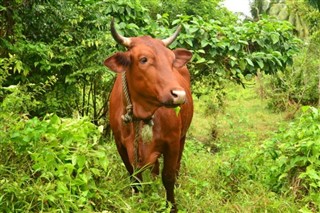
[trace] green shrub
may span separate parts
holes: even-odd
[[[53,113],[63,117],[71,116],[75,110],[83,116],[89,116],[97,125],[108,110],[106,102],[112,85],[114,74],[107,72],[102,62],[106,57],[120,49],[109,32],[111,17],[115,17],[118,31],[126,36],[149,35],[160,38],[170,35],[176,25],[182,25],[183,29],[177,41],[173,43],[171,47],[183,47],[193,51],[193,59],[189,66],[193,82],[197,81],[202,85],[199,89],[194,85],[194,93],[201,94],[213,89],[222,90],[224,82],[231,80],[238,83],[242,82],[244,76],[251,78],[259,69],[269,73],[284,69],[291,61],[293,54],[297,53],[298,41],[292,35],[292,26],[288,23],[265,17],[257,22],[237,22],[236,17],[218,4],[220,0],[201,1],[201,3],[187,0],[179,0],[173,4],[182,4],[181,13],[175,12],[171,14],[156,14],[166,8],[180,11],[180,6],[173,7],[172,2],[166,1],[162,2],[163,7],[158,5],[159,1],[154,0],[143,4],[139,1],[109,0],[102,1],[94,0],[73,1],[53,1],[35,2],[7,1],[8,6],[0,8],[8,15],[0,17],[1,23],[5,36],[1,39],[0,62],[0,69],[4,71],[0,76],[0,86],[20,85],[28,87],[27,92],[36,93],[33,97],[38,103],[37,107],[29,108],[28,112],[34,116],[42,116],[48,113]],[[156,20],[150,18],[148,11],[143,5],[149,5]],[[5,98],[6,94],[0,92],[0,100]],[[38,90],[40,84],[47,85]],[[12,25],[3,24],[11,21]],[[223,91],[218,96],[223,98]],[[33,20],[27,23],[23,20]],[[14,8],[10,13],[10,8]]]
[[[110,174],[117,169],[116,165],[121,163],[113,163],[116,151],[113,146],[105,146],[100,143],[100,134],[96,127],[87,118],[77,119],[62,119],[55,115],[48,115],[42,121],[35,117],[30,119],[3,113],[0,118],[0,199],[0,212],[7,212],[60,212],[99,211],[103,209],[116,209],[120,206],[124,206],[121,199],[116,199],[120,189],[130,186],[125,182],[129,179],[125,177],[120,181],[110,183]],[[108,196],[114,197],[111,202]],[[122,184],[120,188],[117,184]]]
[[[319,39],[310,39],[309,43],[306,47],[302,48],[300,54],[296,55],[293,61],[293,65],[282,71],[277,72],[276,75],[271,75],[267,84],[267,95],[270,101],[270,107],[278,111],[288,110],[291,106],[296,105],[317,105],[319,102],[319,80],[320,82],[319,71],[320,70],[319,63],[320,63],[319,56],[320,52]]]
[[[284,128],[279,129],[278,133],[270,140],[265,143],[263,151],[268,159],[271,159],[267,173],[270,176],[265,179],[267,183],[275,192],[292,193],[295,198],[299,200],[302,199],[307,203],[309,203],[310,208],[320,210],[320,197],[319,193],[320,187],[320,123],[320,113],[319,109],[312,107],[302,107],[302,115],[288,126]]]

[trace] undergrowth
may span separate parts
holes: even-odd
[[[280,114],[274,114],[267,109],[267,103],[254,93],[254,86],[243,90],[237,86],[229,86],[225,102],[225,109],[210,104],[208,109],[204,108],[211,98],[196,99],[195,119],[190,130],[183,157],[181,171],[175,191],[179,212],[315,212],[319,211],[319,128],[319,111],[315,108],[303,108],[302,117],[280,126],[284,117]],[[165,191],[160,178],[153,178],[148,170],[144,174],[144,180],[139,194],[132,194],[130,179],[118,155],[112,138],[102,138],[98,129],[86,118],[60,118],[55,115],[48,115],[41,119],[36,117],[31,119],[23,114],[11,113],[7,110],[0,113],[0,212],[169,212],[165,199]],[[212,136],[213,129],[217,133],[216,138]]]
[[[1,116],[1,140],[0,144],[1,148],[0,165],[0,208],[1,212],[67,212],[92,211],[96,209],[117,209],[123,205],[122,199],[116,199],[110,200],[109,197],[121,198],[120,194],[120,190],[130,186],[125,184],[126,180],[125,176],[120,178],[115,176],[120,164],[113,154],[115,150],[113,146],[107,146],[100,142],[100,134],[95,126],[89,122],[87,118],[77,119],[62,119],[55,115],[48,115],[42,120],[35,118],[29,119],[25,117],[12,121],[13,115],[7,117]],[[119,181],[113,182],[116,177]]]

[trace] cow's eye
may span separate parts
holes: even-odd
[[[146,57],[142,57],[141,59],[140,57],[140,63],[143,64],[147,63],[148,59]]]

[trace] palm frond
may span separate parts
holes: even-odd
[[[307,0],[308,3],[312,6],[320,11],[320,0]]]

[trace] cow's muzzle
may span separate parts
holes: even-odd
[[[183,90],[171,90],[171,94],[173,98],[173,105],[180,105],[185,103],[186,99],[186,92]]]

